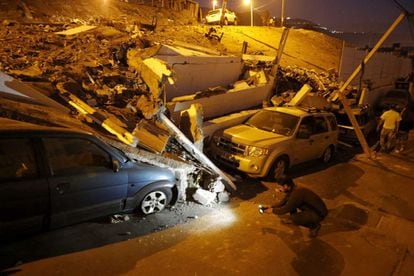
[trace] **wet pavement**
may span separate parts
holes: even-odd
[[[414,139],[411,135],[408,150],[402,154],[379,154],[376,160],[371,160],[358,153],[351,159],[340,153],[336,160],[328,166],[321,165],[297,167],[292,170],[296,183],[310,188],[322,196],[329,208],[329,214],[324,222],[317,238],[309,239],[307,229],[291,225],[283,225],[276,215],[260,215],[256,206],[274,202],[278,196],[274,191],[275,183],[235,177],[240,189],[230,203],[217,206],[204,213],[193,210],[198,219],[191,219],[175,226],[143,234],[96,247],[58,254],[19,265],[9,269],[18,275],[38,275],[46,273],[56,275],[80,275],[96,273],[102,275],[136,274],[203,275],[411,275],[414,268],[414,239],[412,235],[414,231],[414,174]]]

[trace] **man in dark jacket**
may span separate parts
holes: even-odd
[[[268,213],[273,213],[279,215],[290,213],[289,219],[282,219],[282,223],[291,223],[309,228],[311,237],[316,237],[321,226],[320,222],[327,216],[328,212],[326,205],[318,195],[312,191],[306,188],[296,186],[291,178],[287,177],[282,180],[280,191],[286,193],[283,199],[275,205],[262,207],[263,212]]]

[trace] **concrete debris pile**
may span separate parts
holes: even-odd
[[[135,158],[142,160],[143,150],[134,155],[137,145],[154,153],[148,155],[146,162],[153,163],[156,155],[163,155],[163,162],[173,169],[180,182],[181,199],[186,199],[186,189],[190,187],[199,187],[211,190],[211,184],[224,182],[231,189],[235,189],[234,184],[199,151],[195,153],[191,142],[186,141],[179,130],[165,127],[169,120],[164,116],[163,122],[158,119],[163,110],[163,83],[166,77],[173,84],[173,78],[169,78],[169,71],[166,66],[161,75],[154,78],[152,74],[160,72],[153,68],[154,62],[151,58],[154,44],[145,38],[145,30],[137,26],[122,25],[105,24],[98,26],[73,26],[61,23],[49,24],[22,24],[4,20],[0,33],[0,37],[7,41],[0,49],[0,70],[23,81],[31,82],[45,94],[72,108],[86,123],[96,123],[91,125],[98,131],[102,127],[114,135],[128,147],[123,149]],[[59,125],[58,116],[46,116],[41,120]],[[179,165],[172,166],[170,160],[178,160]],[[27,118],[28,113],[19,116]],[[20,113],[14,109],[13,114]]]
[[[312,92],[316,92],[325,97],[326,97],[334,91],[339,89],[340,85],[338,81],[338,76],[335,70],[331,70],[324,72],[319,73],[314,70],[311,70],[294,66],[287,66],[280,69],[278,73],[278,81],[277,92],[283,92],[287,90],[291,87],[297,88],[292,90],[298,91],[304,84],[309,84],[312,88]]]
[[[297,91],[306,83],[312,86],[312,90],[326,97],[339,87],[334,72],[318,74],[314,71],[295,67],[278,68],[276,91],[272,91],[273,78],[271,71],[273,59],[248,63],[238,56],[224,56],[217,52],[197,45],[175,41],[161,44],[150,38],[150,34],[163,31],[156,17],[147,15],[148,22],[139,22],[123,17],[117,20],[100,17],[79,20],[62,16],[52,17],[56,22],[36,23],[31,20],[25,23],[4,20],[0,29],[0,70],[18,79],[32,83],[46,95],[71,108],[72,112],[98,133],[103,128],[124,143],[118,145],[133,158],[156,164],[156,156],[168,157],[161,162],[172,168],[180,182],[181,198],[186,199],[186,188],[196,188],[193,198],[204,205],[216,201],[229,199],[225,189],[232,190],[236,189],[231,180],[203,154],[204,136],[202,126],[204,120],[259,107],[271,91],[278,96],[284,91]],[[220,42],[223,35],[211,28],[207,34],[200,33],[200,40]],[[59,116],[46,115],[40,119],[57,125]]]

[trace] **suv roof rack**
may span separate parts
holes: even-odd
[[[300,106],[296,106],[296,108],[300,109],[309,113],[318,113],[324,111],[320,109],[315,107],[308,107]]]

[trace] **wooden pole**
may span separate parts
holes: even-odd
[[[365,138],[353,113],[347,100],[345,90],[360,72],[362,69],[362,64],[360,64],[342,86],[339,91],[338,95],[343,104],[344,109],[348,116],[354,128],[357,137],[365,153],[369,158],[373,158],[371,151]],[[366,56],[363,61],[365,65],[381,46],[384,42],[406,16],[406,12],[402,12],[394,22],[384,34],[373,48]]]
[[[290,29],[288,28],[283,27],[282,30],[283,30],[278,49],[277,54],[273,62],[273,66],[272,69],[271,74],[274,78],[272,87],[267,96],[266,101],[266,105],[270,105],[272,95],[276,87],[277,79],[278,68],[279,68],[281,58],[285,47],[289,32]]]

